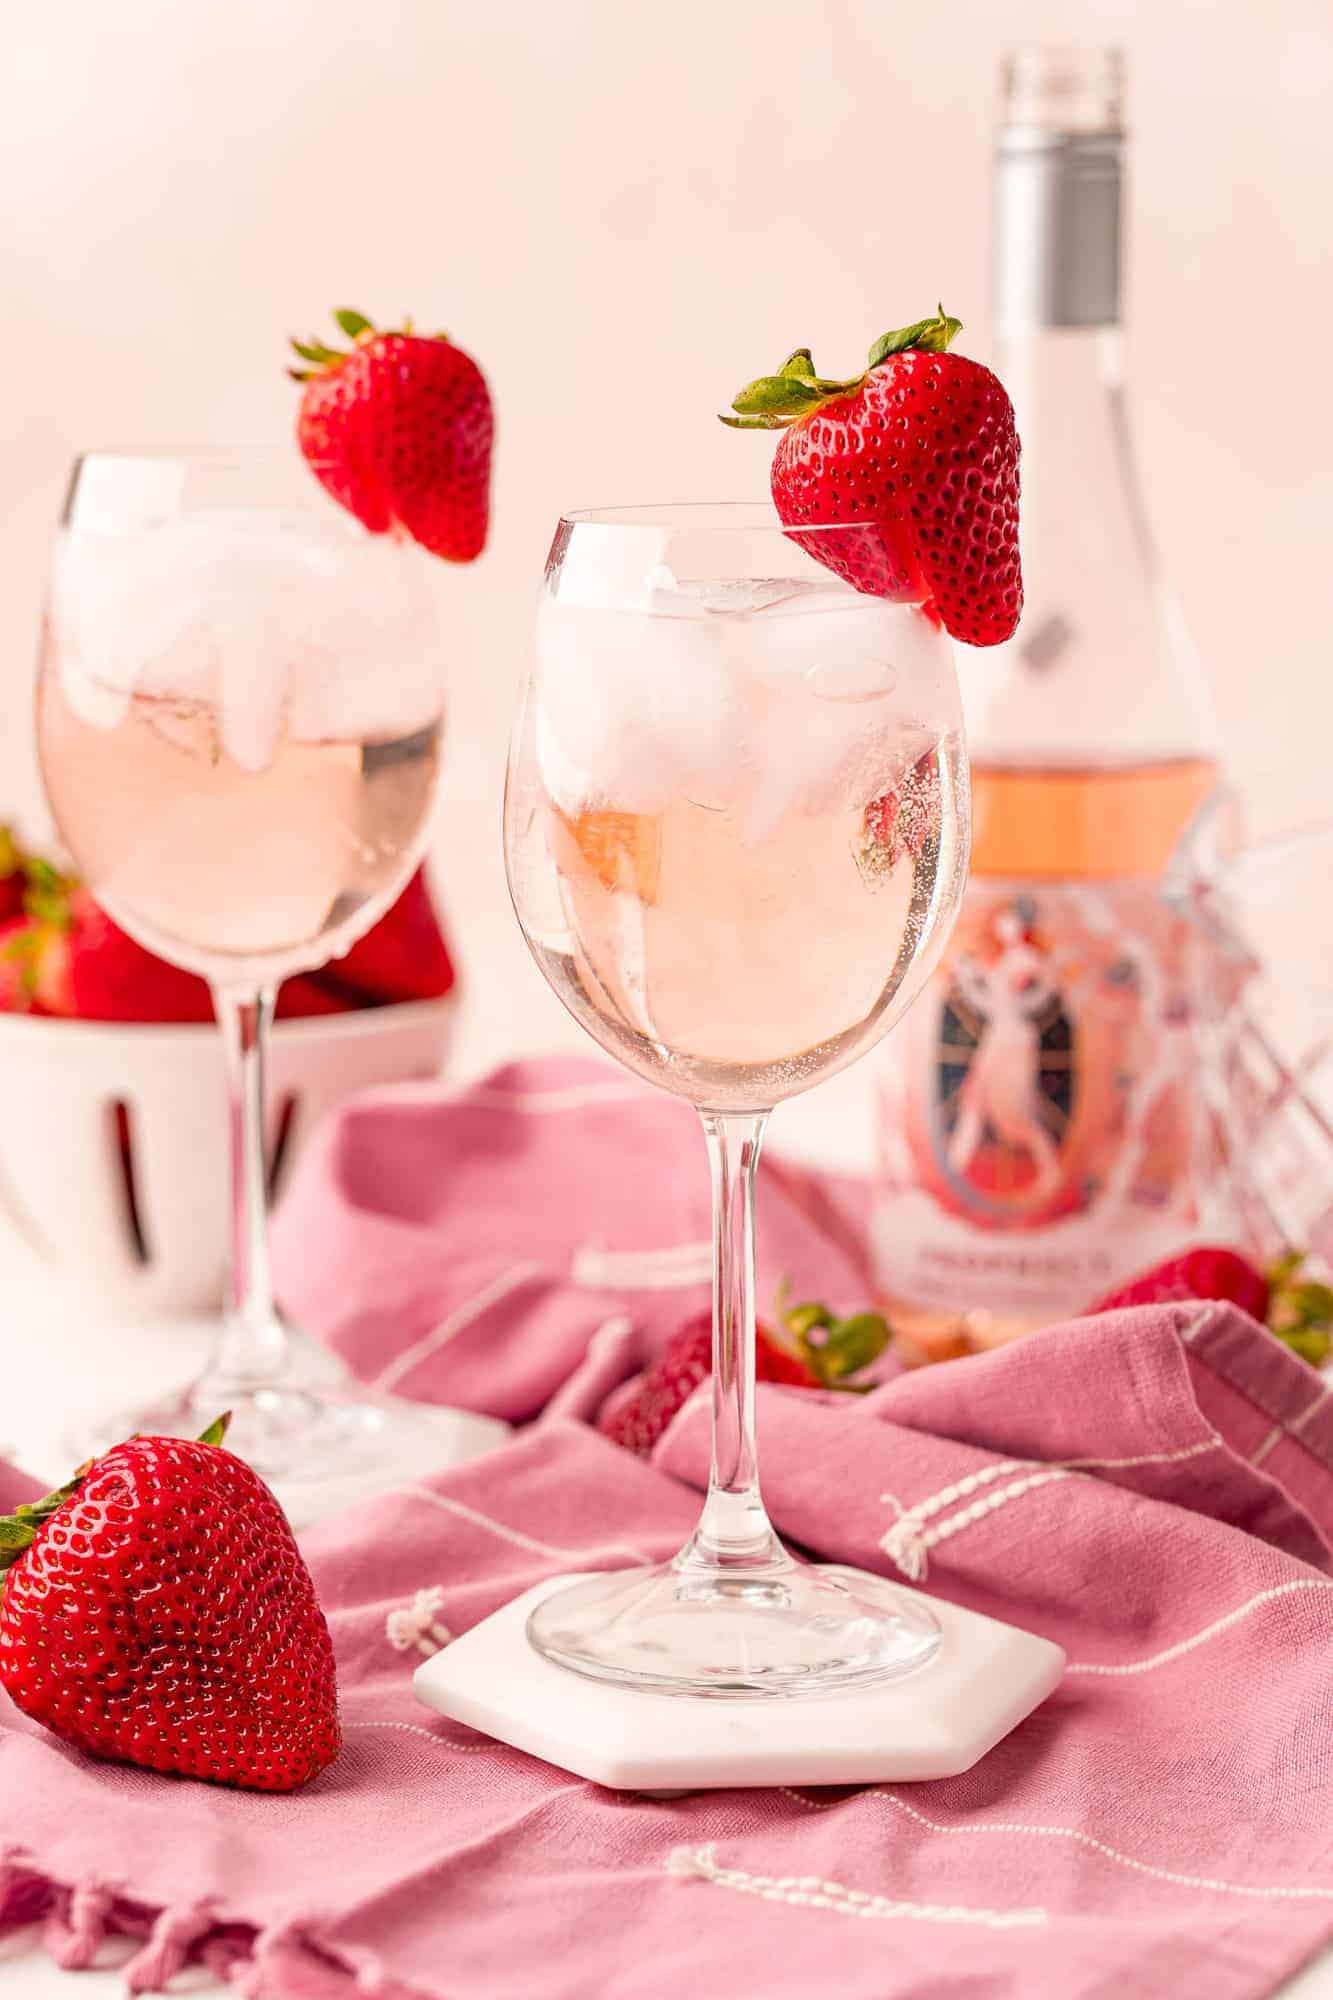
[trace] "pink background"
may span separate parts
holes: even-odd
[[[963,345],[986,356],[989,137],[999,50],[1012,38],[1059,33],[1069,8],[1033,0],[927,8],[870,0],[681,0],[667,9],[607,0],[493,0],[481,9],[452,0],[73,0],[23,14],[0,66],[0,431],[5,520],[0,659],[11,718],[0,746],[0,801],[41,825],[25,697],[50,531],[71,453],[86,446],[278,440],[291,420],[296,392],[283,380],[283,341],[341,303],[445,326],[484,361],[499,397],[498,526],[482,565],[438,580],[458,640],[451,771],[437,839],[448,900],[473,978],[459,1054],[468,1069],[518,1047],[579,1041],[527,961],[503,896],[497,808],[512,691],[527,649],[531,593],[561,506],[764,492],[767,442],[728,435],[711,417],[742,381],[803,340],[834,373],[855,362],[873,335],[943,300],[968,322]],[[1333,698],[1328,632],[1333,604],[1333,399],[1308,358],[1326,351],[1333,296],[1328,257],[1333,160],[1333,29],[1322,0],[1080,0],[1081,32],[1126,39],[1132,60],[1131,386],[1143,474],[1168,565],[1219,689],[1227,749],[1262,828],[1325,812]]]

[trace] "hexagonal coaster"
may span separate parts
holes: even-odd
[[[940,1650],[928,1664],[880,1687],[817,1697],[696,1698],[619,1688],[555,1666],[532,1649],[524,1634],[528,1614],[548,1593],[578,1579],[564,1576],[539,1584],[458,1638],[417,1670],[413,1686],[420,1701],[449,1717],[583,1777],[616,1789],[656,1791],[771,1785],[841,1785],[950,1776],[968,1769],[1046,1697],[1061,1679],[1066,1655],[1053,1643],[931,1597],[928,1602],[943,1632]]]

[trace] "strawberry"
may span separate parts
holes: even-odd
[[[80,1020],[153,1023],[204,1022],[214,1019],[208,982],[161,959],[124,932],[84,888],[75,888],[70,895],[68,941],[72,1011]]]
[[[212,1019],[211,999],[205,981],[163,962],[124,933],[74,877],[14,844],[23,913],[0,922],[0,1009],[110,1021],[199,1021]]]
[[[487,539],[493,412],[487,384],[477,364],[444,334],[422,337],[409,330],[380,332],[360,313],[342,309],[333,316],[353,344],[350,351],[334,349],[317,340],[291,343],[308,368],[288,371],[303,387],[297,430],[301,451],[326,490],[371,532],[405,532],[435,555],[463,563],[477,558]]]
[[[66,1016],[74,1011],[69,986],[69,945],[60,925],[26,914],[17,914],[0,921],[0,1012]]]
[[[303,1783],[332,1761],[340,1747],[333,1649],[310,1575],[276,1499],[248,1465],[221,1447],[225,1417],[197,1441],[138,1435],[83,1467],[66,1486],[0,1520],[0,1682],[18,1707],[60,1737],[95,1756],[253,1789],[283,1792]]]
[[[334,991],[344,992],[354,1004],[370,1001],[389,1002],[440,997],[455,984],[455,973],[440,926],[424,867],[418,868],[391,909],[343,955],[315,977]]]
[[[13,829],[7,825],[0,824],[0,923],[22,912],[26,888],[25,857]]]
[[[188,1023],[213,1020],[212,996],[206,981],[157,957],[122,930],[75,877],[19,847],[7,828],[0,826],[0,1012],[26,1012],[111,1022]],[[282,982],[275,1011],[280,1019],[332,1014],[398,1001],[443,995],[455,984],[455,973],[422,870],[418,870],[393,906],[340,962]]]
[[[867,1312],[839,1322],[823,1305],[806,1304],[784,1313],[782,1338],[761,1323],[757,1326],[756,1379],[794,1387],[852,1388],[860,1386],[845,1379],[867,1367],[887,1345],[889,1330],[881,1317]],[[712,1372],[713,1315],[706,1311],[692,1318],[678,1331],[652,1366],[610,1396],[597,1417],[597,1428],[614,1443],[647,1457],[692,1393]]]
[[[1217,1246],[1201,1246],[1164,1261],[1119,1286],[1087,1310],[1093,1313],[1141,1304],[1194,1300],[1224,1300],[1236,1304],[1314,1366],[1322,1364],[1333,1345],[1333,1287],[1300,1276],[1304,1253],[1287,1251],[1264,1273],[1233,1250]]]
[[[10,827],[0,827],[0,975],[0,1011],[65,1016],[73,1011],[69,974],[67,895],[73,881],[46,861],[25,851]]]
[[[275,1018],[280,1020],[325,1016],[358,1010],[376,1003],[349,992],[339,992],[332,983],[314,975],[297,975],[283,981],[276,992]]]
[[[612,1442],[646,1458],[677,1413],[712,1369],[712,1315],[706,1312],[691,1320],[675,1334],[656,1361],[645,1371],[609,1397],[598,1415],[597,1426]]]
[[[861,590],[919,606],[955,638],[980,646],[1003,642],[1016,630],[1023,602],[1018,536],[1019,446],[1010,399],[993,372],[948,348],[961,327],[940,308],[936,317],[882,336],[870,349],[866,373],[840,382],[818,378],[808,348],[793,352],[775,376],[761,377],[743,389],[722,421],[734,428],[782,429],[771,471],[772,498],[783,522],[792,527],[868,524],[865,535],[810,533],[796,537],[808,552]]]
[[[562,873],[575,879],[589,871],[604,887],[629,893],[648,906],[656,902],[660,887],[662,830],[659,817],[604,808],[580,810],[573,818],[552,804],[550,827],[555,854]]]
[[[928,843],[939,838],[941,822],[940,770],[936,752],[930,751],[917,760],[899,788],[887,791],[866,805],[856,859],[864,877],[872,884],[897,866],[907,855],[918,859]]]

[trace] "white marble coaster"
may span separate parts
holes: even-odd
[[[413,1688],[421,1701],[445,1715],[597,1783],[626,1790],[663,1791],[743,1786],[862,1784],[955,1775],[973,1765],[1054,1689],[1066,1663],[1061,1647],[1010,1626],[930,1598],[944,1638],[929,1664],[875,1689],[809,1698],[693,1698],[623,1689],[570,1672],[543,1659],[527,1642],[524,1625],[532,1608],[553,1590],[578,1579],[563,1576],[539,1584],[458,1638],[416,1671]]]

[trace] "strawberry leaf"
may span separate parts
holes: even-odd
[[[200,1435],[198,1441],[213,1446],[221,1446],[227,1433],[231,1419],[231,1412],[227,1411],[214,1420]]]
[[[41,1525],[77,1492],[87,1468],[86,1464],[64,1485],[34,1502],[18,1504],[12,1516],[0,1516],[0,1573],[9,1568],[32,1544]]]
[[[821,1386],[828,1388],[854,1387],[847,1379],[869,1366],[883,1351],[890,1337],[890,1329],[881,1315],[866,1311],[839,1321],[824,1304],[809,1301],[782,1312],[782,1325],[795,1343],[798,1353]]]
[[[911,349],[937,353],[945,352],[962,327],[962,321],[946,315],[941,304],[935,316],[883,335],[870,349],[867,366],[873,369],[891,356]]]
[[[813,379],[816,373],[811,352],[807,347],[794,351],[782,365],[778,372],[779,376],[808,380]]]
[[[807,1303],[789,1309],[782,1314],[783,1323],[798,1341],[805,1341],[815,1329],[830,1329],[835,1323],[833,1314],[822,1303]]]
[[[805,412],[820,400],[819,392],[807,382],[785,375],[758,378],[746,386],[733,400],[732,409],[742,415],[762,414],[795,417]]]
[[[1313,1366],[1321,1366],[1333,1348],[1333,1287],[1321,1281],[1300,1276],[1307,1253],[1290,1248],[1271,1264],[1267,1273],[1270,1289],[1267,1322],[1270,1331]]]
[[[794,420],[788,417],[772,415],[739,416],[719,412],[719,420],[728,427],[740,430],[773,430],[785,428]]]
[[[335,322],[348,337],[354,340],[362,333],[374,331],[373,324],[365,315],[351,309],[337,309],[333,315]]]
[[[1333,1342],[1328,1332],[1310,1328],[1282,1331],[1278,1336],[1291,1350],[1313,1367],[1320,1368],[1327,1359]]]
[[[889,1340],[889,1328],[883,1317],[876,1313],[864,1312],[833,1324],[819,1349],[821,1378],[834,1387],[845,1378],[859,1373],[880,1356]]]
[[[313,339],[307,343],[292,339],[290,344],[298,356],[319,366],[323,366],[347,359],[345,354]]]

